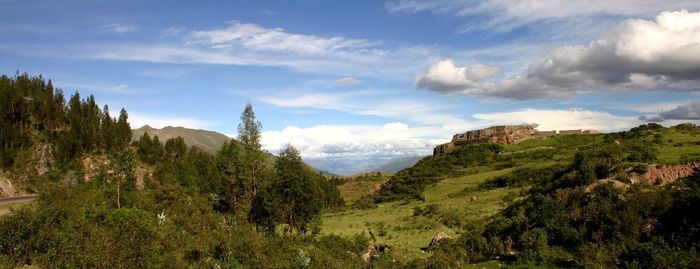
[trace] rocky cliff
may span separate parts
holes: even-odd
[[[579,134],[583,135],[590,134],[597,134],[598,132],[594,130],[570,130],[550,131],[539,131],[531,125],[512,125],[508,126],[495,126],[483,129],[468,131],[464,133],[454,135],[451,142],[437,146],[434,150],[434,155],[440,154],[444,154],[459,146],[474,143],[487,143],[510,144],[516,144],[529,139],[540,138],[545,138],[560,135],[574,135]]]

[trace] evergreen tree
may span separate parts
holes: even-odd
[[[113,147],[115,142],[115,132],[114,134],[115,122],[111,117],[109,113],[109,107],[105,104],[102,111],[100,129],[100,133],[102,146],[106,151],[110,151]]]
[[[238,140],[242,146],[242,150],[240,156],[240,179],[245,180],[249,190],[249,197],[254,197],[257,191],[261,175],[265,165],[266,157],[261,148],[261,132],[262,124],[256,120],[252,105],[248,102],[241,116],[241,121],[238,127]]]
[[[128,115],[126,110],[122,109],[119,116],[116,125],[115,135],[116,133],[115,146],[119,149],[126,149],[132,136],[131,129],[130,125],[128,121]]]

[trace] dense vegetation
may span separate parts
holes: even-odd
[[[412,167],[401,170],[388,181],[384,185],[375,197],[375,202],[383,202],[404,199],[422,199],[422,194],[426,187],[448,176],[455,176],[459,169],[464,167],[475,166],[492,163],[498,158],[498,154],[502,149],[501,145],[493,144],[470,144],[456,149],[447,154],[425,157],[419,161]]]
[[[112,118],[106,105],[100,110],[92,95],[83,100],[77,92],[66,102],[62,90],[54,88],[51,81],[47,81],[40,77],[31,77],[26,74],[18,74],[13,77],[0,76],[0,167],[5,168],[12,167],[17,158],[22,156],[20,152],[38,145],[48,143],[54,147],[57,160],[66,163],[83,153],[98,151],[125,150],[131,138],[131,132],[126,111],[122,109],[118,118]]]
[[[129,144],[131,134],[125,110],[117,119],[110,118],[108,108],[99,111],[92,96],[83,101],[76,92],[65,107],[61,91],[42,78],[23,75],[1,78],[2,144],[3,167],[15,178],[32,178],[34,187],[41,195],[37,202],[0,219],[0,265],[36,264],[44,267],[87,268],[201,267],[224,268],[253,267],[270,268],[309,267],[313,259],[313,267],[336,267],[361,262],[351,255],[359,255],[368,242],[362,235],[352,240],[318,235],[319,216],[322,211],[343,206],[335,181],[330,181],[312,170],[301,161],[298,151],[290,146],[274,159],[260,148],[260,122],[256,121],[252,106],[248,105],[242,114],[238,137],[225,143],[216,155],[211,155],[195,147],[189,148],[181,137],[163,141],[146,133],[140,139]],[[33,158],[38,147],[51,148],[40,159],[58,160],[59,164],[48,168],[50,173],[39,173],[32,167],[41,160]],[[277,227],[284,227],[285,235],[274,233]],[[93,161],[97,163],[94,168],[84,164]]]
[[[628,171],[636,169],[639,162],[650,162],[656,160],[656,150],[654,146],[640,146],[645,140],[657,138],[656,132],[666,129],[652,123],[625,132],[608,135],[602,144],[578,152],[568,166],[557,165],[545,168],[516,169],[511,173],[485,182],[478,187],[488,189],[512,186],[528,186],[525,198],[516,202],[487,222],[468,225],[462,236],[442,248],[434,257],[441,257],[441,263],[472,263],[495,259],[517,263],[562,266],[566,267],[683,268],[698,268],[700,264],[700,220],[692,208],[700,207],[700,173],[662,187],[642,183],[623,188],[610,182],[590,188],[598,180],[611,178],[621,180]]]
[[[700,268],[700,222],[694,208],[700,207],[700,174],[695,174],[673,182],[633,182],[632,176],[646,173],[649,164],[679,164],[700,162],[700,129],[688,124],[667,128],[652,123],[623,132],[593,136],[569,136],[527,141],[516,145],[474,144],[462,146],[444,155],[426,157],[413,166],[390,176],[379,173],[364,174],[351,179],[327,178],[305,165],[295,147],[287,146],[275,157],[260,148],[260,126],[250,104],[242,111],[237,138],[226,141],[215,155],[187,145],[181,137],[164,140],[145,133],[132,144],[127,112],[122,110],[118,118],[111,118],[108,108],[98,109],[93,96],[83,99],[76,93],[66,102],[61,91],[42,78],[19,75],[0,77],[0,139],[3,176],[12,178],[18,186],[41,194],[37,201],[0,218],[0,268],[27,265],[62,268],[409,268],[457,268],[470,264],[561,267],[626,268]],[[432,237],[439,232],[452,235],[437,246],[426,248]],[[365,251],[389,242],[389,253]],[[347,208],[339,187],[352,202]],[[367,263],[362,261],[365,252],[369,254]]]

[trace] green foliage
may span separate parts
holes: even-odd
[[[599,186],[590,193],[586,193],[579,183],[586,182],[589,173],[594,173],[600,165],[607,165],[606,159],[593,164],[589,154],[605,158],[615,155],[601,153],[597,150],[589,150],[574,159],[569,172],[534,184],[541,185],[531,189],[527,198],[510,207],[494,218],[483,228],[474,233],[466,234],[461,238],[467,247],[464,254],[455,253],[451,255],[464,255],[469,262],[482,261],[509,254],[510,249],[514,252],[518,262],[531,262],[563,265],[570,263],[587,267],[607,267],[619,265],[647,268],[659,266],[677,268],[697,267],[699,260],[700,220],[690,207],[700,205],[700,175],[695,175],[663,188],[634,186],[628,190],[615,188],[610,184]],[[563,255],[562,251],[574,255]]]
[[[497,144],[470,144],[456,149],[445,155],[430,156],[423,159],[418,162],[412,167],[401,170],[382,186],[375,198],[375,202],[383,202],[406,199],[423,199],[422,192],[429,186],[450,175],[454,175],[463,168],[473,166],[488,164],[500,159],[498,153],[502,151],[502,146]]]
[[[110,118],[107,107],[101,111],[92,95],[83,100],[77,92],[66,102],[62,90],[54,88],[51,81],[44,80],[41,76],[31,77],[26,74],[17,74],[13,77],[0,76],[0,165],[6,168],[11,167],[20,150],[27,149],[38,143],[49,143],[55,146],[57,159],[66,163],[83,153],[95,151],[107,152],[113,150],[125,150],[131,136],[131,130],[129,126],[126,111],[122,109],[119,119]]]

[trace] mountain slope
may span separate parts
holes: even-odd
[[[374,168],[368,171],[391,172],[397,172],[405,168],[413,167],[419,160],[427,156],[407,156],[392,160],[383,164],[381,164]]]
[[[209,153],[214,154],[220,149],[222,144],[231,138],[223,134],[217,132],[204,130],[192,129],[181,127],[174,127],[168,126],[161,129],[157,129],[149,126],[150,125],[144,125],[143,127],[132,130],[132,140],[138,140],[146,131],[151,137],[158,136],[160,141],[164,143],[167,139],[174,138],[179,136],[183,138],[188,146],[195,146]]]

